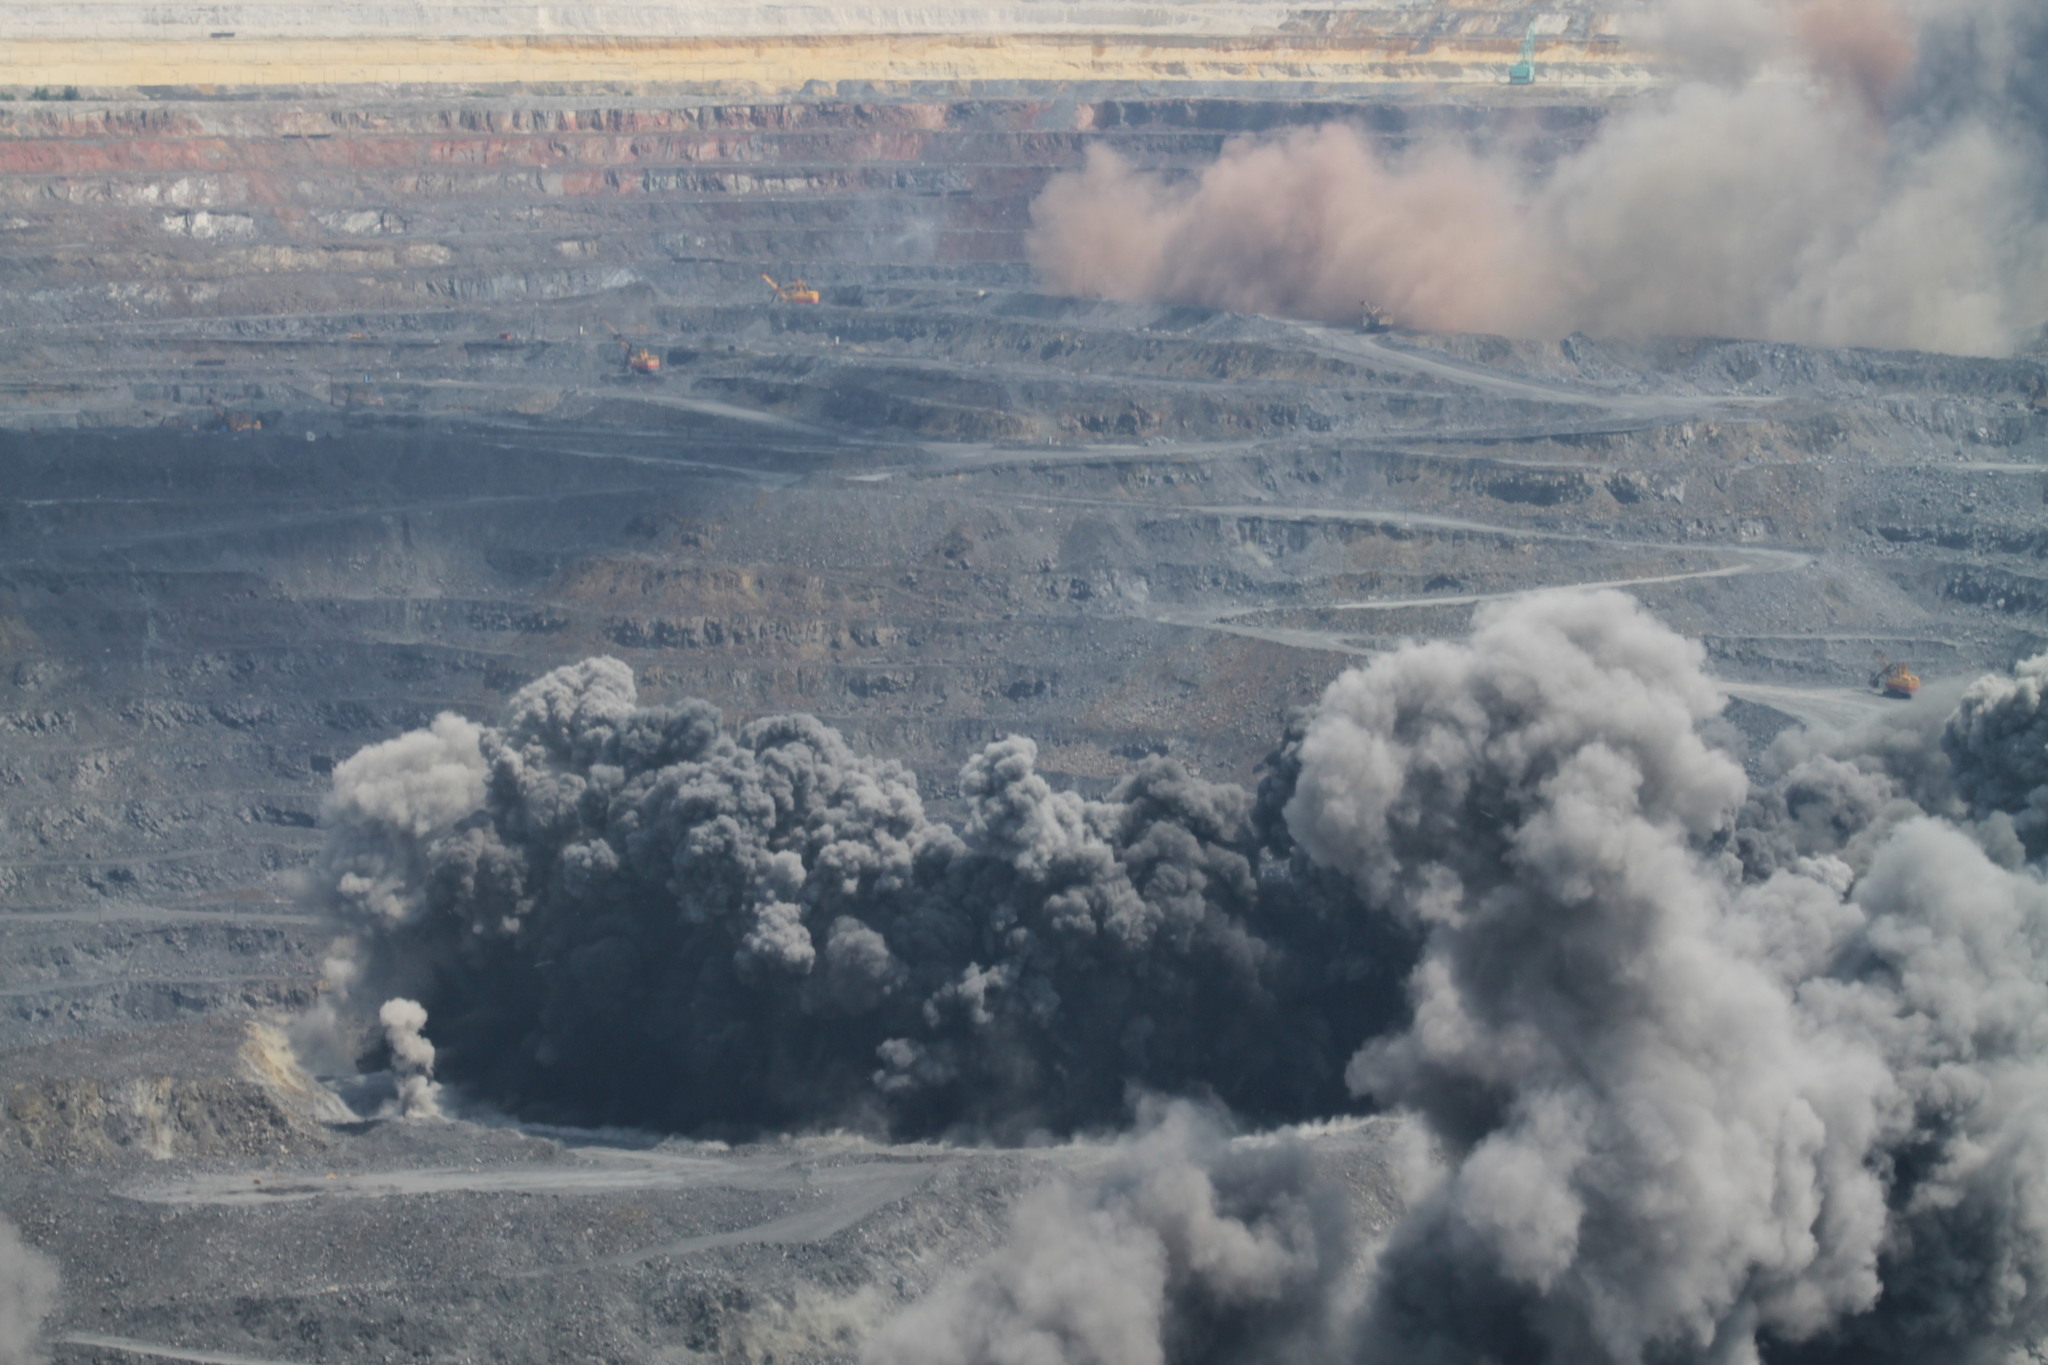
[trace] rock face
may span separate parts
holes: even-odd
[[[11,1158],[65,1166],[141,1158],[159,1161],[196,1157],[268,1158],[318,1150],[331,1142],[324,1125],[353,1118],[348,1109],[301,1068],[281,1030],[267,1023],[206,1019],[146,1033],[108,1035],[86,1042],[0,1052],[0,1152]]]

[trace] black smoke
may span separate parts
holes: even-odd
[[[1251,795],[1158,758],[1141,763],[1102,802],[1055,790],[1035,769],[1031,741],[1005,738],[972,757],[958,778],[968,815],[958,828],[928,817],[911,773],[852,751],[838,734],[810,717],[772,717],[728,734],[710,705],[640,706],[626,665],[598,658],[553,672],[513,697],[501,725],[479,728],[452,716],[341,764],[325,814],[331,845],[316,877],[321,899],[351,919],[377,997],[408,996],[426,1007],[438,1074],[529,1116],[707,1132],[841,1121],[915,1135],[969,1128],[1008,1134],[1122,1120],[1132,1087],[1214,1097],[1253,1119],[1342,1110],[1344,1057],[1398,1009],[1400,938],[1352,907],[1349,888],[1276,848]]]

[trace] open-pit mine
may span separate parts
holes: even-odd
[[[2048,259],[2010,176],[1941,180],[2033,144],[1993,113],[1924,115],[1942,71],[2043,39],[2024,5],[1960,4],[2006,36],[1977,49],[1881,0],[1730,3],[1699,40],[1667,4],[1418,0],[1028,0],[910,5],[54,0],[0,10],[0,1361],[1082,1364],[2038,1360],[2048,1294],[2042,1194],[2048,777],[2040,715],[2048,594],[2048,291],[1999,262]],[[1753,97],[1871,155],[1869,175],[1808,193],[1719,191],[1718,142],[1633,154],[1660,118],[1800,139]],[[1642,256],[1697,183],[1743,225],[1722,259]],[[1639,229],[1578,211],[1651,160]],[[1851,229],[1784,235],[1810,200],[1868,203]],[[1923,905],[1989,886],[2005,929]],[[1975,230],[1964,265],[1917,268]]]

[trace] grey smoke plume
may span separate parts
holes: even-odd
[[[2048,655],[2022,662],[2012,676],[1990,675],[1972,685],[1943,733],[1942,743],[1956,774],[1957,793],[1979,816],[2002,816],[2010,822],[2031,858],[2048,852]]]
[[[1302,743],[1303,768],[1287,818],[1312,856],[1345,869],[1426,941],[1410,986],[1416,1023],[1359,1051],[1348,1073],[1355,1089],[1421,1116],[1452,1154],[1441,1185],[1412,1211],[1387,1248],[1366,1339],[1379,1358],[1614,1360],[1737,1358],[1759,1331],[1801,1339],[1875,1303],[1885,1218],[1881,1181],[1865,1164],[1891,1079],[1868,1041],[1812,1028],[1789,987],[1822,964],[1788,961],[1756,947],[1812,949],[1839,933],[1838,886],[1784,877],[1741,896],[1701,850],[1733,823],[1746,791],[1741,768],[1700,740],[1697,725],[1720,709],[1698,651],[1616,594],[1544,598],[1480,615],[1470,644],[1424,645],[1392,653],[1334,683]]]
[[[1327,1357],[1340,1327],[1336,1289],[1349,1262],[1340,1192],[1323,1187],[1303,1145],[1289,1140],[1233,1145],[1217,1117],[1183,1103],[1151,1108],[1099,1175],[1047,1185],[1026,1196],[1012,1212],[1009,1241],[999,1252],[890,1322],[866,1345],[862,1365],[1164,1365],[1170,1362],[1258,1363]]]
[[[395,997],[384,1002],[378,1016],[392,1061],[392,1069],[396,1082],[395,1106],[398,1116],[409,1118],[437,1118],[442,1116],[440,1105],[440,1086],[433,1078],[436,1048],[423,1034],[428,1012],[417,1001]]]
[[[1970,0],[1904,9],[1885,0],[1669,0],[1650,11],[1649,30],[1680,74],[1653,101],[1612,114],[1590,141],[1539,176],[1511,151],[1438,144],[1390,158],[1348,123],[1234,140],[1191,180],[1169,180],[1095,147],[1080,170],[1054,177],[1033,206],[1029,253],[1042,278],[1061,291],[1348,322],[1368,298],[1417,328],[1559,338],[1569,332],[1743,336],[1838,345],[1880,345],[1999,355],[2034,334],[2048,318],[2048,225],[2044,225],[2042,57],[2048,54],[2048,15],[2024,0]]]
[[[1440,1183],[1411,1210],[1380,1255],[1374,1298],[1359,1327],[1367,1360],[1520,1360],[1995,1359],[2048,1326],[2048,1194],[2027,1174],[2048,1135],[2048,911],[2039,875],[2000,868],[1957,826],[1898,808],[1910,782],[1839,759],[1798,765],[1790,777],[1846,824],[1890,819],[1861,876],[1835,853],[1848,839],[1798,812],[1780,866],[1759,877],[1729,851],[1741,821],[1799,809],[1793,798],[1749,804],[1742,771],[1698,734],[1721,702],[1700,671],[1701,653],[1619,595],[1545,596],[1479,613],[1470,643],[1413,645],[1335,682],[1304,736],[1288,824],[1313,858],[1348,871],[1372,903],[1422,935],[1409,1027],[1360,1048],[1348,1070],[1357,1091],[1420,1117],[1449,1153]]]
[[[56,1268],[45,1256],[23,1242],[14,1224],[0,1217],[0,1365],[41,1365],[47,1358],[42,1339],[42,1324],[54,1307],[59,1284]]]
[[[2048,1323],[2048,1142],[2048,894],[2037,869],[2015,872],[1996,866],[1977,843],[1951,824],[1921,819],[1905,825],[1882,849],[1853,897],[1863,921],[1848,948],[1855,975],[1840,971],[1803,991],[1810,1016],[1836,1034],[1867,1039],[1886,1060],[1895,1090],[1875,1147],[1888,1181],[1889,1224],[1878,1262],[1884,1297],[1873,1311],[1845,1325],[1836,1359],[1998,1361],[2039,1341]]]
[[[371,747],[339,764],[319,819],[332,833],[325,873],[332,893],[372,924],[402,924],[416,913],[426,871],[425,840],[479,808],[487,775],[477,726],[451,713],[442,713],[429,727]]]

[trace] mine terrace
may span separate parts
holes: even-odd
[[[1445,140],[1507,147],[1537,170],[1573,157],[1673,78],[1629,5],[1032,3],[812,10],[781,6],[69,3],[8,5],[0,24],[0,1207],[63,1276],[45,1339],[56,1360],[301,1365],[364,1361],[853,1361],[878,1323],[1002,1241],[1010,1202],[1052,1176],[1100,1169],[1107,1147],[1064,1131],[952,1143],[857,1122],[669,1133],[482,1105],[434,1123],[390,1116],[404,1068],[365,1033],[360,1058],[293,1049],[294,1030],[332,988],[337,923],[308,891],[339,766],[446,711],[490,725],[534,678],[594,655],[629,664],[643,704],[705,698],[730,729],[800,711],[912,773],[935,820],[970,821],[960,766],[991,740],[1030,735],[1040,776],[1092,800],[1160,756],[1205,780],[1254,788],[1290,721],[1344,669],[1406,640],[1462,640],[1486,607],[1539,587],[1618,587],[1704,650],[1704,669],[1731,700],[1710,735],[1758,780],[1780,732],[1924,714],[1931,735],[1970,681],[2048,645],[2048,361],[2024,343],[1996,356],[1626,331],[1537,338],[1422,327],[1351,298],[1290,314],[1050,287],[1033,262],[1034,207],[1050,180],[1103,149],[1169,179],[1196,177],[1230,142],[1345,122],[1387,157]],[[1313,1161],[1368,1230],[1400,1214],[1394,1120],[1361,1108],[1312,1134]],[[1910,666],[1917,697],[1884,687],[1878,656]]]

